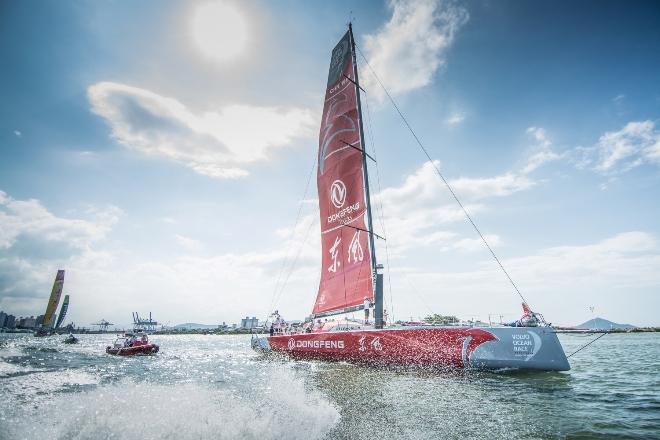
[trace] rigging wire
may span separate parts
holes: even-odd
[[[297,253],[295,258],[290,266],[289,271],[274,302],[273,307],[275,306],[281,297],[292,274],[295,268],[300,256],[309,236],[310,229],[316,224],[315,220],[309,223],[309,224],[304,237],[302,241],[300,242],[300,246]]]
[[[592,340],[586,344],[585,344],[579,348],[569,355],[566,357],[569,358],[583,349],[587,347],[598,340],[599,339],[606,335],[610,333],[611,332],[605,332]]]
[[[295,242],[292,240],[286,250],[285,257],[282,262],[275,285],[270,304],[267,311],[266,320],[272,311],[282,293],[278,295],[278,291],[280,286],[280,282],[289,258],[289,254]],[[315,156],[308,177],[303,196],[300,201],[298,210],[292,232],[294,234],[300,220],[304,202],[306,198],[313,173],[316,167],[316,158]],[[282,291],[288,280],[288,275],[282,287]],[[300,250],[294,262],[294,266],[300,253]],[[304,242],[300,244],[302,249]],[[307,233],[305,239],[306,242]]]
[[[379,196],[382,192],[382,191],[376,146],[374,138],[368,95],[365,92],[365,101],[367,112],[367,129],[370,139],[370,143],[372,147],[375,161],[378,190]],[[388,287],[390,299],[390,312],[388,317],[394,318],[394,308],[391,277],[391,269],[387,239],[385,241],[385,247],[387,267],[388,283]],[[383,236],[388,237],[385,225],[383,203],[381,196],[378,199],[377,209],[379,212],[381,226],[383,230]]]
[[[435,311],[431,309],[431,308],[421,294],[419,290],[412,282],[409,277],[405,274],[404,273],[404,277],[412,289],[413,294],[419,299],[429,312],[432,316],[435,312]]]
[[[359,46],[355,45],[358,51],[375,78],[402,120],[429,161],[433,166],[436,172],[455,200],[464,213],[469,222],[477,233],[486,247],[505,275],[513,287],[524,303],[528,303],[525,299],[515,283],[475,223],[464,206],[461,202],[449,183],[441,172],[438,167],[405,117],[402,113],[395,101],[374,70],[369,63]]]

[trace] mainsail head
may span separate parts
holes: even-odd
[[[361,150],[362,144],[359,127],[359,112],[357,102],[357,89],[354,79],[354,60],[350,29],[334,48],[332,53],[319,138],[317,181],[319,199],[322,249],[322,263],[319,289],[313,309],[313,314],[337,312],[363,304],[365,297],[373,300],[372,259],[365,219],[366,211],[364,164]]]

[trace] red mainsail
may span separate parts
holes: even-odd
[[[359,126],[357,100],[350,30],[333,49],[326,92],[319,141],[317,184],[319,197],[322,250],[322,263],[319,290],[313,310],[314,314],[336,311],[362,304],[365,298],[373,299],[371,257],[368,232],[365,224],[366,206],[363,162]]]

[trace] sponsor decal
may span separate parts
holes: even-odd
[[[380,341],[380,337],[374,337],[369,344],[372,350],[378,351],[382,351],[383,347]],[[359,345],[359,351],[364,352],[367,350],[366,340],[366,336],[362,336],[358,341]]]
[[[468,350],[469,348],[470,343],[472,339],[472,336],[468,336],[463,338],[463,342],[461,352],[461,357],[463,365],[464,369],[465,368],[469,367],[469,356],[470,354]]]
[[[349,37],[347,32],[335,47],[332,52],[328,78],[328,86],[336,82],[340,77],[344,69],[345,64],[350,60],[349,55]]]
[[[353,219],[352,215],[354,211],[355,212],[360,210],[360,203],[359,201],[354,204],[346,207],[335,213],[328,216],[327,219],[328,224],[333,223],[338,221],[342,224],[348,223]]]
[[[341,266],[341,262],[337,260],[338,254],[338,247],[341,242],[341,237],[337,236],[335,239],[333,246],[329,249],[330,254],[331,252],[331,257],[333,261],[332,266],[328,267],[328,271],[331,272],[336,273],[337,269],[337,268]]]
[[[515,356],[524,356],[526,361],[532,358],[540,350],[542,342],[540,337],[534,332],[528,331],[524,333],[516,333],[512,334],[512,340],[513,352]]]
[[[468,331],[468,334],[459,338],[462,342],[461,353],[461,358],[464,369],[470,367],[472,353],[480,346],[486,342],[499,340],[494,334],[486,331],[473,329]]]
[[[331,185],[330,192],[331,196],[331,200],[333,204],[337,209],[342,208],[344,204],[346,199],[347,191],[345,184],[340,180],[335,180]]]
[[[343,340],[297,340],[290,338],[287,345],[289,350],[296,348],[328,349],[345,349],[345,344]]]
[[[360,236],[360,231],[358,230],[354,235],[349,245],[348,258],[348,262],[352,261],[355,263],[363,261],[364,257],[364,252],[359,240]]]

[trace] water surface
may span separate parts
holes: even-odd
[[[572,371],[559,373],[431,373],[420,371],[393,371],[336,363],[266,360],[249,349],[249,336],[152,336],[152,340],[162,346],[158,355],[128,358],[105,355],[104,348],[115,338],[111,335],[81,335],[79,345],[62,345],[63,335],[37,339],[29,335],[0,334],[0,439],[238,439],[350,439],[577,438],[660,438],[660,334],[609,334],[570,359]],[[559,335],[567,354],[592,339],[592,335]]]

